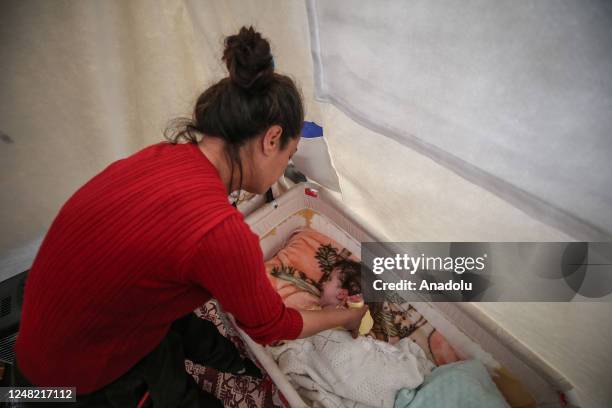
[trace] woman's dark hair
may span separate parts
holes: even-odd
[[[282,128],[280,147],[284,149],[289,140],[299,136],[304,121],[304,114],[301,94],[291,78],[274,72],[274,64],[269,42],[251,27],[242,27],[238,34],[229,36],[225,39],[225,47],[222,59],[225,63],[229,72],[229,76],[221,80],[204,91],[198,98],[191,118],[180,118],[173,120],[164,133],[166,139],[175,144],[183,140],[196,144],[203,135],[220,138],[226,142],[227,152],[232,162],[232,179],[234,163],[238,164],[242,178],[242,167],[239,155],[239,148],[247,141],[260,134],[274,124]]]

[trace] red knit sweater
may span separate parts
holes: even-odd
[[[26,285],[22,319],[16,346],[17,362],[24,376],[38,386],[76,386],[79,394],[92,392],[115,380],[158,345],[174,320],[190,312],[214,296],[227,311],[232,313],[241,327],[257,342],[266,343],[281,339],[295,339],[302,330],[302,319],[297,311],[286,307],[267,279],[258,238],[244,222],[241,214],[228,203],[227,193],[217,171],[195,144],[179,144],[159,143],[112,164],[78,190],[62,208],[50,228],[33,263]]]

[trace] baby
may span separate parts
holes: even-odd
[[[432,365],[418,345],[408,338],[398,342],[395,346],[367,335],[372,330],[373,320],[368,310],[358,332],[362,335],[355,339],[343,328],[327,330],[306,338],[283,342],[268,348],[283,373],[293,380],[305,397],[317,402],[316,406],[393,406],[396,394],[401,389],[414,389],[422,383],[425,375],[431,371]],[[323,308],[352,307],[351,303],[359,303],[363,306],[361,290],[361,265],[357,262],[344,259],[335,263],[329,272],[324,274],[317,284],[320,291],[319,305]]]
[[[360,336],[355,339],[343,328],[327,330],[307,338],[280,342],[268,348],[282,372],[294,380],[306,397],[316,402],[321,406],[384,406],[393,406],[397,391],[404,388],[413,389],[422,383],[425,374],[431,370],[431,364],[417,344],[406,338],[395,346],[378,340],[373,336],[369,335],[374,323],[369,311],[366,311],[359,330]],[[303,272],[285,267],[277,267],[271,272],[274,278],[290,282],[299,290],[298,295],[291,291],[293,305],[300,303],[310,310],[322,308],[363,307],[361,279],[361,263],[336,256],[320,267],[324,274],[316,281],[307,278]]]

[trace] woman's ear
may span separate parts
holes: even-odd
[[[280,149],[282,130],[281,126],[277,125],[272,125],[265,133],[262,139],[262,149],[265,156],[273,154]]]

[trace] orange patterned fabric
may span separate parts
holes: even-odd
[[[347,259],[358,260],[350,252],[328,237],[310,228],[305,228],[292,235],[285,246],[272,258],[265,263],[269,279],[272,285],[277,291],[283,300],[286,306],[305,310],[316,309],[320,307],[320,296],[321,286],[328,278],[334,263],[340,259]],[[282,274],[283,278],[278,277]]]

